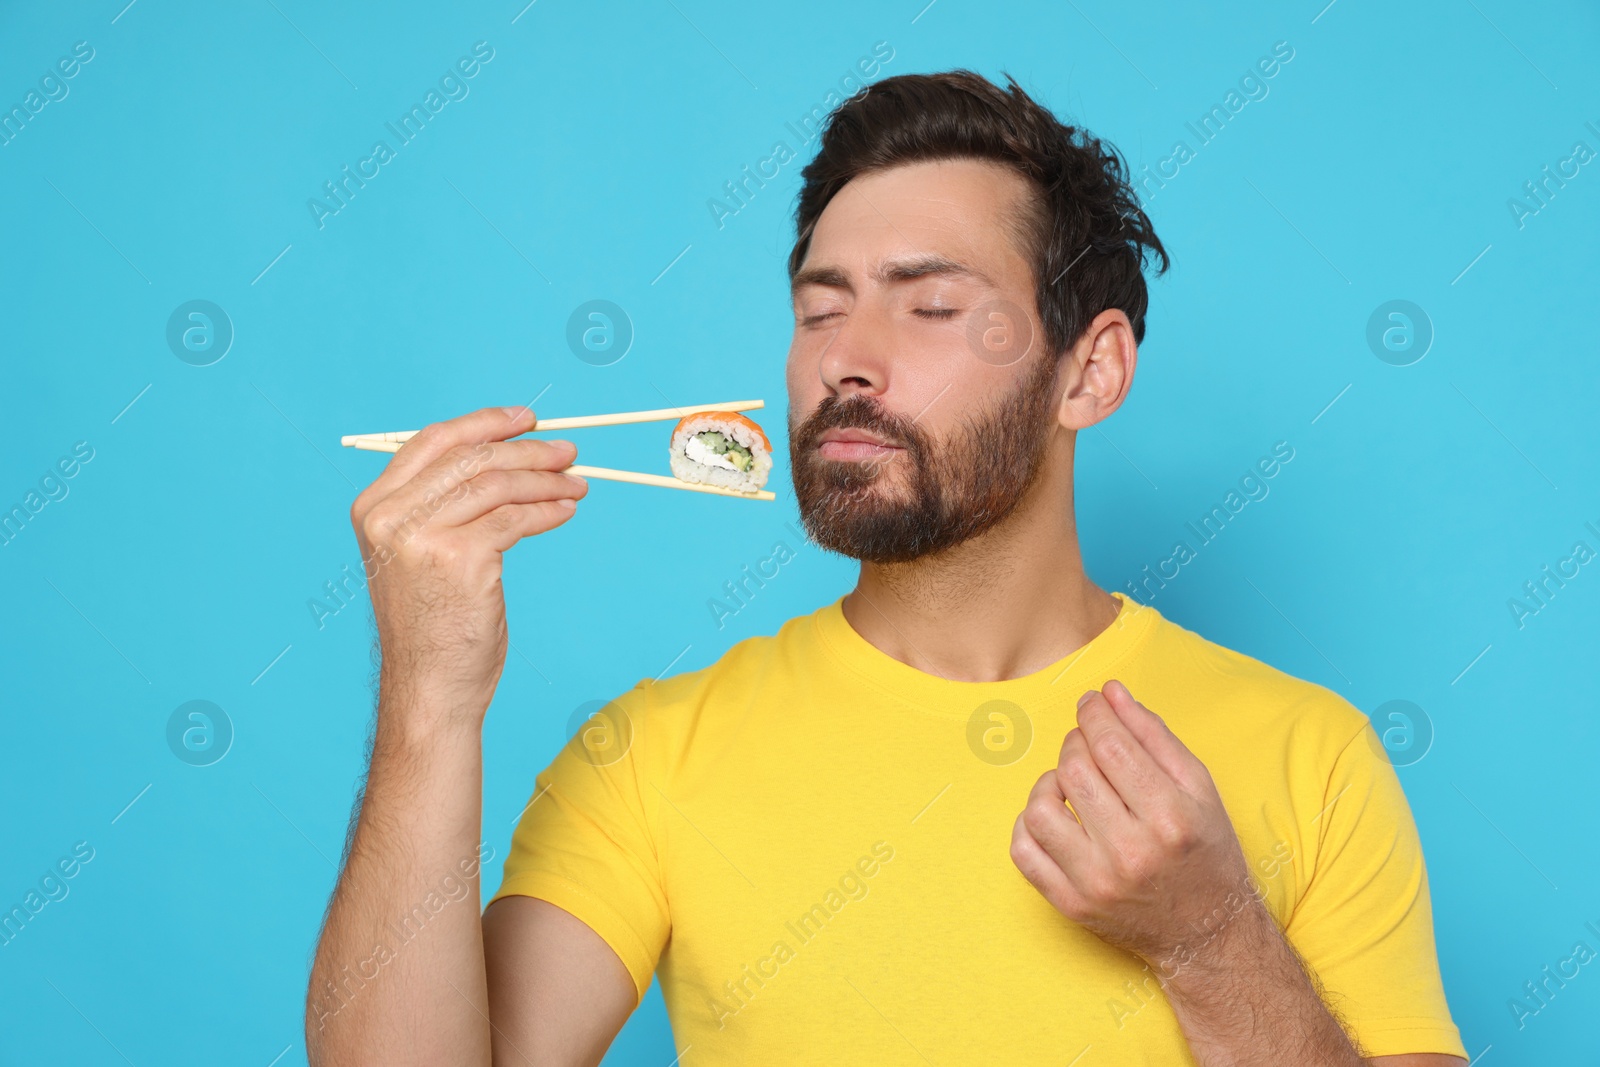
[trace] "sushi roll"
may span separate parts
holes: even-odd
[[[759,490],[765,484],[772,467],[771,444],[757,423],[735,412],[708,411],[689,414],[675,425],[669,447],[671,471],[681,481],[717,486],[747,492]]]

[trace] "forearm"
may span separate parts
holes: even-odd
[[[334,892],[312,969],[306,1016],[307,1051],[312,1064],[490,1064],[490,1046],[478,876],[482,770],[481,729],[469,723],[424,720],[414,707],[396,707],[382,700],[367,783],[349,853]]]
[[[1299,960],[1264,906],[1252,897],[1249,906],[1228,922],[1215,939],[1183,963],[1165,989],[1196,1061],[1204,1067],[1283,1067],[1286,1063],[1311,1067],[1362,1067],[1366,1063],[1319,996]]]

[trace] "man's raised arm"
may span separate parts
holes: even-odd
[[[576,454],[571,443],[505,439],[526,431],[535,421],[527,408],[488,408],[426,428],[403,447],[352,506],[351,517],[363,555],[381,647],[378,706],[369,771],[344,860],[319,939],[306,998],[307,1057],[314,1065],[595,1064],[636,1003],[634,983],[604,941],[575,918],[544,902],[525,898],[502,901],[480,922],[479,899],[483,721],[504,665],[507,640],[501,555],[521,539],[552,529],[571,517],[587,483],[562,473]],[[488,930],[495,986],[492,1011],[484,932]]]

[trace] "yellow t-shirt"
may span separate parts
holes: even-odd
[[[1337,694],[1210,642],[1119,593],[1118,619],[1079,651],[1025,678],[981,683],[948,681],[891,658],[856,633],[836,601],[765,636],[742,640],[709,668],[635,685],[575,736],[542,773],[514,836],[497,894],[541,897],[583,920],[616,951],[643,997],[657,968],[678,1049],[695,1065],[792,1064],[1194,1064],[1154,969],[1062,916],[1027,882],[1008,856],[1012,828],[1037,777],[1054,765],[1081,693],[1117,677],[1165,722],[1211,771],[1270,912],[1323,985],[1325,998],[1368,1054],[1466,1053],[1449,1012],[1436,959],[1428,883],[1411,809],[1366,717]]]

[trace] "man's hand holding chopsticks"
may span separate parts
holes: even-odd
[[[351,518],[362,552],[382,649],[380,688],[385,706],[416,708],[418,714],[461,716],[482,722],[503,668],[507,645],[501,555],[523,538],[548,531],[571,518],[588,485],[584,479],[561,472],[573,462],[577,449],[570,441],[506,440],[528,431],[536,420],[530,409],[490,407],[427,427],[403,445],[381,474],[352,503]]]

